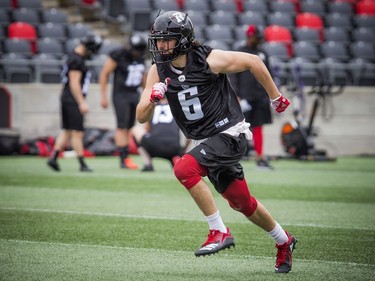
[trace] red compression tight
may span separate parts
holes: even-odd
[[[176,177],[185,188],[189,190],[194,186],[200,181],[202,177],[206,176],[208,171],[204,166],[200,165],[197,161],[193,156],[189,154],[185,154],[175,163],[174,168],[174,173]]]
[[[251,196],[245,179],[241,180],[235,179],[227,188],[225,192],[221,194],[228,202],[233,209],[242,213],[247,217],[249,217],[254,213],[257,208],[258,203],[256,199],[252,196]]]

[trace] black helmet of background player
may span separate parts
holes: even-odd
[[[102,45],[103,41],[102,37],[98,35],[94,34],[90,34],[81,39],[81,43],[86,47],[87,52],[87,56],[89,57],[94,54],[97,54]]]
[[[262,38],[262,36],[260,30],[254,25],[249,25],[245,32],[246,34],[248,45],[250,45],[252,47],[256,47],[260,42]]]
[[[155,63],[162,63],[169,62],[175,59],[179,56],[187,53],[191,49],[194,38],[194,33],[193,24],[188,15],[182,12],[176,11],[169,11],[171,12],[166,12],[158,16],[152,26],[151,31],[149,35],[149,51],[151,52],[153,59]],[[178,40],[171,54],[167,54],[158,50],[156,42],[161,39],[167,40],[174,39]]]
[[[130,38],[130,42],[131,50],[135,56],[142,56],[144,55],[147,48],[147,41],[144,36],[143,36],[139,34],[133,34]]]

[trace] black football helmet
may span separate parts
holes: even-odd
[[[102,45],[103,41],[102,37],[98,35],[94,34],[88,34],[88,35],[81,39],[81,43],[87,48],[89,55],[95,54],[98,53],[98,52]]]
[[[147,47],[147,41],[144,36],[143,36],[139,34],[133,34],[130,38],[130,44],[131,48],[136,50],[142,53],[143,53],[146,51]]]
[[[175,59],[179,56],[187,53],[191,49],[194,38],[195,38],[194,33],[193,24],[187,14],[182,12],[176,11],[170,11],[162,14],[158,16],[152,26],[151,31],[149,35],[149,51],[151,52],[153,59],[155,63],[162,63],[169,62]],[[158,50],[156,42],[161,39],[168,40],[173,39],[177,40],[176,46],[173,48],[173,52],[170,54],[166,54]]]

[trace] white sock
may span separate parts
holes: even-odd
[[[275,239],[277,245],[281,245],[285,244],[288,240],[288,237],[285,232],[283,228],[276,222],[276,226],[275,227],[272,231],[268,232],[270,236],[274,239]]]
[[[208,223],[210,230],[218,230],[223,233],[227,233],[227,229],[223,222],[219,212],[218,210],[217,212],[211,215],[205,217],[205,218]]]

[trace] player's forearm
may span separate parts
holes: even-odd
[[[144,123],[148,121],[152,118],[155,106],[155,104],[151,103],[150,103],[148,99],[141,99],[141,100],[137,106],[136,111],[136,118],[138,122],[143,124]]]
[[[275,99],[279,97],[280,93],[273,80],[272,77],[267,68],[260,58],[257,58],[252,65],[251,69],[250,70],[255,77],[264,88],[268,94],[270,99]]]

